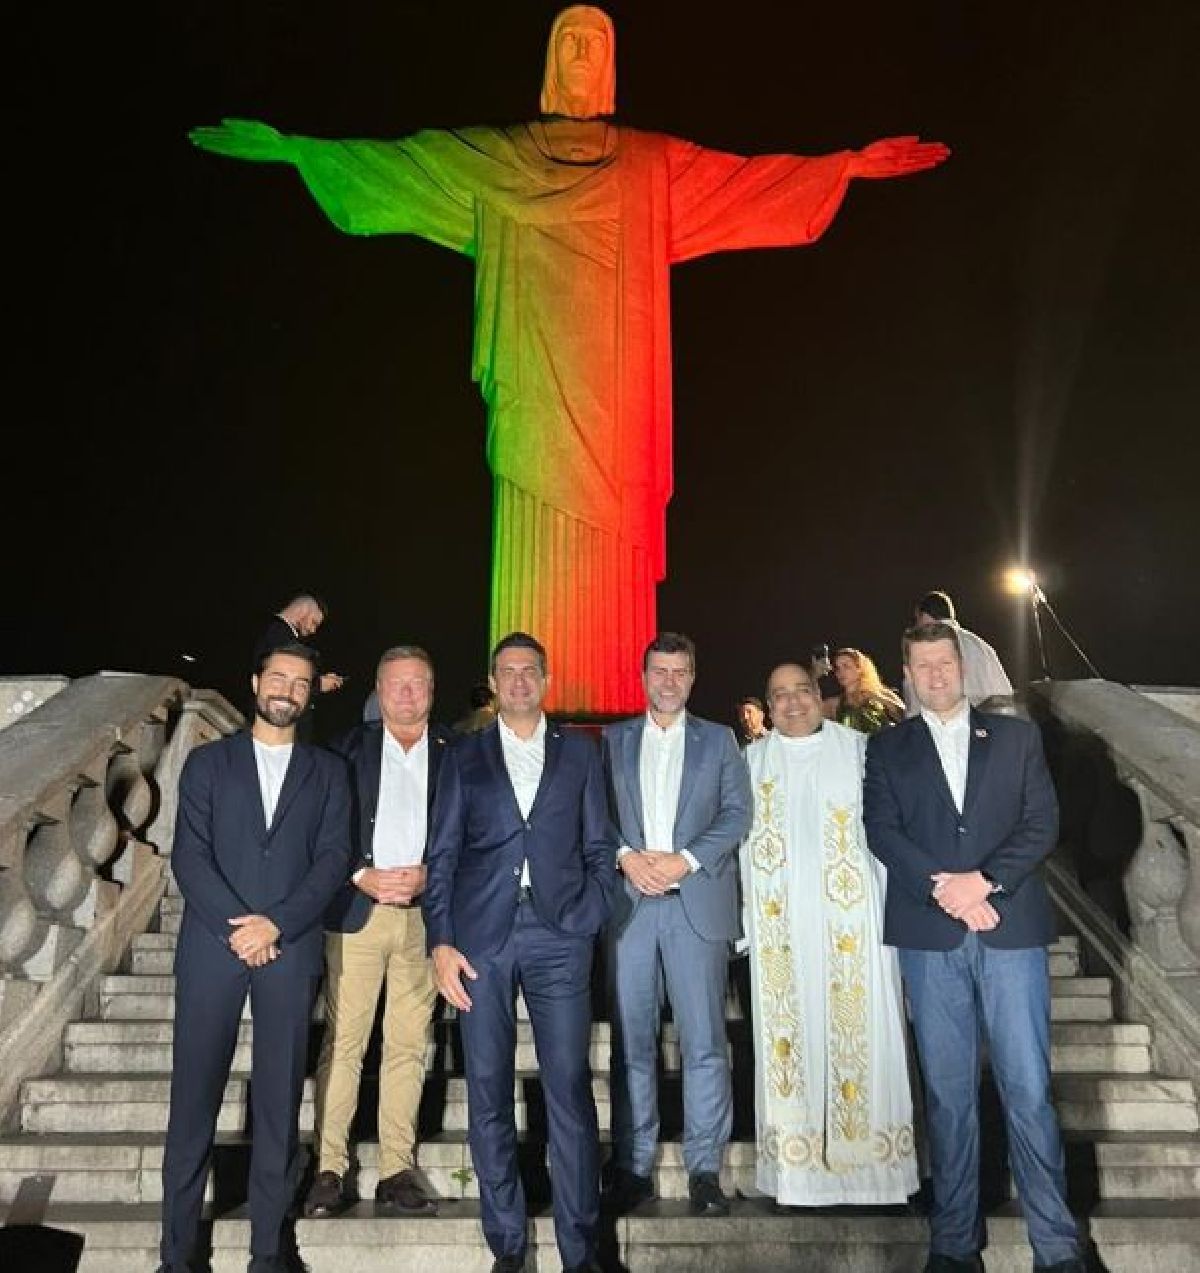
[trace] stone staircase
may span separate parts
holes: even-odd
[[[97,1017],[68,1026],[61,1072],[23,1084],[19,1133],[0,1139],[0,1204],[7,1205],[28,1177],[53,1178],[46,1224],[85,1235],[82,1273],[148,1273],[156,1267],[162,1145],[168,1110],[173,980],[170,965],[183,902],[172,892],[162,902],[158,931],[135,938],[128,973],[103,979]],[[1150,1027],[1115,1020],[1111,980],[1083,975],[1077,939],[1066,937],[1052,950],[1054,1090],[1067,1139],[1073,1205],[1085,1219],[1104,1269],[1122,1273],[1200,1273],[1200,1124],[1192,1082],[1154,1074]],[[678,1050],[670,1024],[664,1029],[664,1133],[667,1137],[656,1174],[660,1201],[606,1226],[603,1253],[607,1266],[643,1271],[807,1269],[830,1273],[901,1273],[922,1268],[926,1225],[902,1208],[848,1209],[781,1214],[755,1194],[751,1054],[744,1022],[731,1018],[730,1035],[735,1074],[735,1131],[722,1178],[737,1199],[731,1217],[706,1221],[689,1216],[679,1142]],[[437,1219],[376,1217],[369,1201],[334,1219],[298,1222],[297,1247],[313,1273],[365,1273],[402,1268],[438,1273],[487,1271],[491,1264],[479,1231],[477,1192],[465,1141],[466,1103],[454,1020],[436,1025],[422,1115],[421,1167],[445,1201]],[[244,1194],[248,1142],[245,1133],[251,1021],[245,1020],[223,1106],[209,1194],[213,1212],[213,1268],[218,1273],[244,1269],[249,1236]],[[525,1174],[536,1208],[529,1268],[559,1271],[540,1151],[544,1120],[529,1025],[519,1031],[517,1112],[530,1152]],[[990,1185],[988,1273],[1026,1273],[1032,1262],[1017,1207],[1004,1199],[1002,1175]],[[372,1128],[374,1091],[367,1080],[360,1112],[357,1189],[371,1198],[378,1174]],[[594,1087],[603,1133],[610,1127],[607,1023],[597,1021],[593,1035]],[[301,1130],[311,1134],[313,1114],[311,1078],[301,1111]]]

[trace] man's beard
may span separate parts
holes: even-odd
[[[287,728],[295,724],[305,709],[290,699],[277,697],[273,698],[257,697],[255,703],[256,715],[274,728]]]

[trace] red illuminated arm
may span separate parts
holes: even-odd
[[[739,156],[706,149],[675,138],[666,138],[671,221],[670,260],[675,263],[722,250],[803,245],[815,241],[830,224],[852,178],[879,179],[909,175],[940,164],[950,153],[942,143],[924,143],[914,136],[880,140],[858,151],[845,151],[813,158],[791,155]]]

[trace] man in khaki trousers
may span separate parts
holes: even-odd
[[[345,1202],[345,1177],[350,1161],[349,1130],[357,1108],[362,1066],[381,992],[386,993],[378,1107],[379,1181],[374,1194],[378,1206],[410,1213],[434,1212],[437,1204],[415,1167],[416,1116],[422,1091],[435,992],[420,905],[426,881],[425,850],[429,810],[433,802],[440,765],[452,734],[429,722],[435,675],[429,655],[417,646],[395,646],[384,652],[377,667],[376,686],[382,720],[357,726],[332,747],[349,763],[353,801],[354,859],[349,880],[326,915],[326,1029],[317,1072],[316,1100],[318,1171],[303,1207],[307,1216],[331,1215]]]

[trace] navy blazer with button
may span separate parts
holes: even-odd
[[[1058,806],[1037,728],[1026,720],[972,711],[966,788],[961,815],[955,805],[931,733],[919,715],[871,737],[868,743],[864,789],[864,818],[870,849],[888,870],[884,940],[888,945],[909,949],[951,950],[964,940],[967,926],[947,915],[932,899],[932,874],[982,870],[1003,887],[989,899],[1000,915],[1000,925],[979,935],[988,946],[1010,950],[1050,944],[1058,933],[1052,907],[1039,866],[1057,844]]]
[[[428,881],[422,900],[429,949],[441,944],[454,946],[467,957],[497,953],[512,931],[518,907],[522,864],[529,861],[533,907],[544,923],[570,936],[594,936],[608,919],[615,879],[616,841],[610,826],[599,746],[589,736],[547,722],[544,770],[528,819],[523,818],[506,768],[497,723],[460,739],[443,760],[427,854]]]
[[[383,724],[377,721],[356,726],[330,745],[330,749],[348,764],[351,784],[351,825],[354,850],[347,879],[332,901],[325,915],[325,926],[328,931],[350,933],[361,931],[370,916],[373,900],[353,883],[352,877],[359,869],[374,867],[373,845],[381,777],[383,741]],[[431,813],[443,756],[455,737],[445,726],[429,724],[428,731],[427,813]]]
[[[349,789],[344,762],[326,751],[295,742],[270,827],[266,826],[251,733],[243,731],[192,750],[179,780],[179,802],[171,865],[185,903],[175,963],[194,958],[237,958],[228,947],[231,917],[248,914],[264,914],[280,929],[279,952],[300,970],[319,975],[323,956],[322,915],[345,878],[350,849]]]

